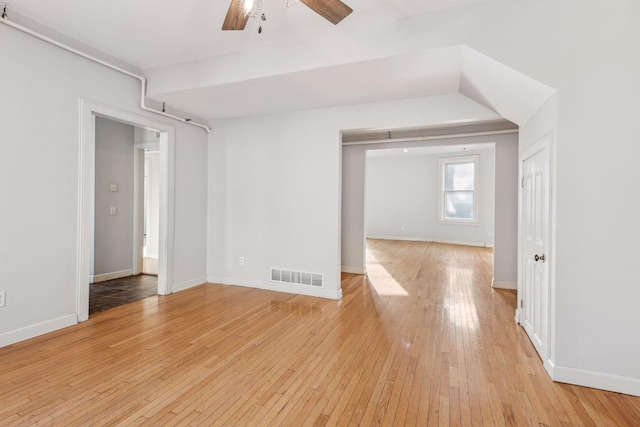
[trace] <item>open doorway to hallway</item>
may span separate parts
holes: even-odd
[[[89,293],[89,315],[158,294],[159,210],[159,132],[144,129],[97,116],[95,127],[95,187],[91,271]]]
[[[78,235],[78,253],[76,283],[78,321],[83,322],[89,319],[89,304],[90,284],[95,273],[94,267],[94,251],[96,199],[96,156],[97,142],[96,122],[102,117],[114,122],[160,133],[159,140],[160,165],[159,216],[159,243],[157,289],[157,295],[167,295],[171,293],[173,280],[173,246],[175,182],[175,129],[173,125],[114,107],[82,99],[79,156],[79,206],[77,227]],[[143,185],[142,167],[134,169],[134,181],[140,186],[134,186],[133,209],[133,235],[130,246],[132,250],[130,258],[134,276],[142,271],[143,216],[143,203],[142,192],[138,187]],[[141,164],[142,160],[139,149],[134,149],[134,164]]]

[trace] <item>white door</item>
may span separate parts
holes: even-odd
[[[522,170],[523,174],[522,189],[522,229],[523,245],[521,265],[522,269],[522,285],[519,297],[521,310],[520,321],[542,359],[546,363],[548,343],[549,311],[548,258],[549,194],[549,141],[547,137],[535,143],[522,153]]]

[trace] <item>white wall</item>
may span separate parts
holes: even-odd
[[[90,272],[91,276],[97,276],[126,271],[133,269],[132,249],[133,235],[133,161],[134,127],[99,117],[96,120],[95,210],[95,218],[93,254],[93,271]],[[116,207],[116,215],[110,215],[110,207]],[[117,191],[111,192],[110,184],[116,184]]]
[[[201,129],[191,126],[184,125],[177,128],[175,198],[175,223],[173,273],[174,291],[206,282],[207,248],[207,194],[208,186],[207,177],[208,141],[207,134]]]
[[[275,284],[268,282],[270,266],[325,274],[326,288],[317,295],[333,298],[340,296],[341,237],[340,232],[341,186],[341,154],[340,131],[348,129],[414,127],[469,118],[488,119],[497,118],[494,113],[458,94],[439,96],[245,118],[221,120],[214,123],[215,132],[210,138],[209,163],[209,236],[208,269],[210,281],[248,285],[276,289]],[[361,221],[358,230],[353,230],[351,217],[343,216],[343,231],[356,233],[355,242],[362,242],[364,229]],[[352,170],[346,152],[342,159],[349,172],[343,177],[343,185],[348,185]],[[311,293],[307,287],[277,287],[285,291]],[[352,235],[342,239],[342,251],[354,244]],[[359,212],[364,210],[364,192],[360,191],[360,205]],[[364,155],[362,155],[360,173],[364,182]],[[237,259],[245,256],[245,266],[240,266]]]
[[[0,37],[7,60],[3,60],[0,69],[0,81],[11,82],[4,87],[0,99],[0,191],[2,195],[0,219],[0,290],[6,291],[7,305],[0,309],[0,346],[76,322],[77,226],[78,199],[79,99],[86,98],[160,120],[159,116],[141,112],[139,108],[139,82],[73,55],[0,24]],[[204,131],[176,122],[176,193],[174,261],[174,288],[181,283],[192,283],[205,278],[206,226],[206,175],[207,139]]]
[[[159,143],[159,134],[155,131],[138,127],[134,127],[134,139],[136,144],[141,143]]]
[[[504,142],[495,146],[495,181],[494,234],[494,287],[513,288],[517,285],[518,225],[518,190],[519,186],[518,173],[519,169],[518,160],[518,140],[514,138],[509,142]]]
[[[425,154],[411,154],[411,152],[390,155],[378,154],[369,150],[366,161],[365,196],[365,231],[367,237],[373,237],[403,240],[419,240],[449,242],[493,247],[494,223],[494,192],[495,150],[491,147],[487,149]],[[439,159],[478,155],[478,177],[475,196],[477,201],[476,211],[478,218],[477,224],[443,224],[439,219]],[[512,211],[515,216],[517,204],[513,204]]]

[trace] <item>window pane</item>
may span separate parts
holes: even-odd
[[[464,191],[462,192],[449,192],[445,193],[445,219],[474,220],[474,211],[473,213],[474,205],[474,193],[471,191]]]
[[[474,165],[473,161],[468,163],[456,163],[446,164],[446,169],[445,173],[446,183],[445,190],[450,191],[465,191],[474,190]]]

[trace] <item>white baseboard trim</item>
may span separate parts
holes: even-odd
[[[131,276],[133,275],[133,269],[124,270],[113,272],[92,276],[90,276],[90,283],[97,283],[120,278]]]
[[[554,377],[554,373],[555,365],[553,361],[549,358],[548,357],[546,365],[544,362],[543,365],[543,366],[549,375],[552,380]]]
[[[493,248],[493,243],[487,242],[475,242],[452,240],[447,239],[431,238],[417,237],[395,236],[391,236],[371,235],[366,237],[369,239],[389,240],[404,241],[431,242],[436,243],[451,244],[468,246],[481,247]]]
[[[494,279],[492,279],[492,288],[499,289],[513,290],[517,290],[517,282],[513,281],[498,281]]]
[[[203,276],[198,278],[178,283],[173,285],[171,289],[172,293],[178,292],[197,286],[207,283],[207,276]]]
[[[67,315],[54,319],[45,321],[0,334],[0,347],[6,346],[52,332],[78,323],[78,317],[76,313]]]
[[[438,243],[448,244],[461,245],[467,246],[482,247],[489,247],[487,243],[485,242],[477,242],[459,241],[455,240],[439,239],[433,239],[433,242]]]
[[[640,396],[640,378],[635,378],[579,369],[552,365],[552,378],[554,381],[582,386],[596,388],[636,396]]]
[[[254,288],[273,291],[289,293],[338,300],[342,299],[342,292],[341,288],[337,290],[331,290],[305,285],[289,284],[277,282],[255,280],[216,276],[208,276],[206,280],[210,283],[237,286]]]
[[[358,274],[362,275],[366,274],[366,268],[362,267],[346,266],[341,266],[341,272],[345,273]]]

